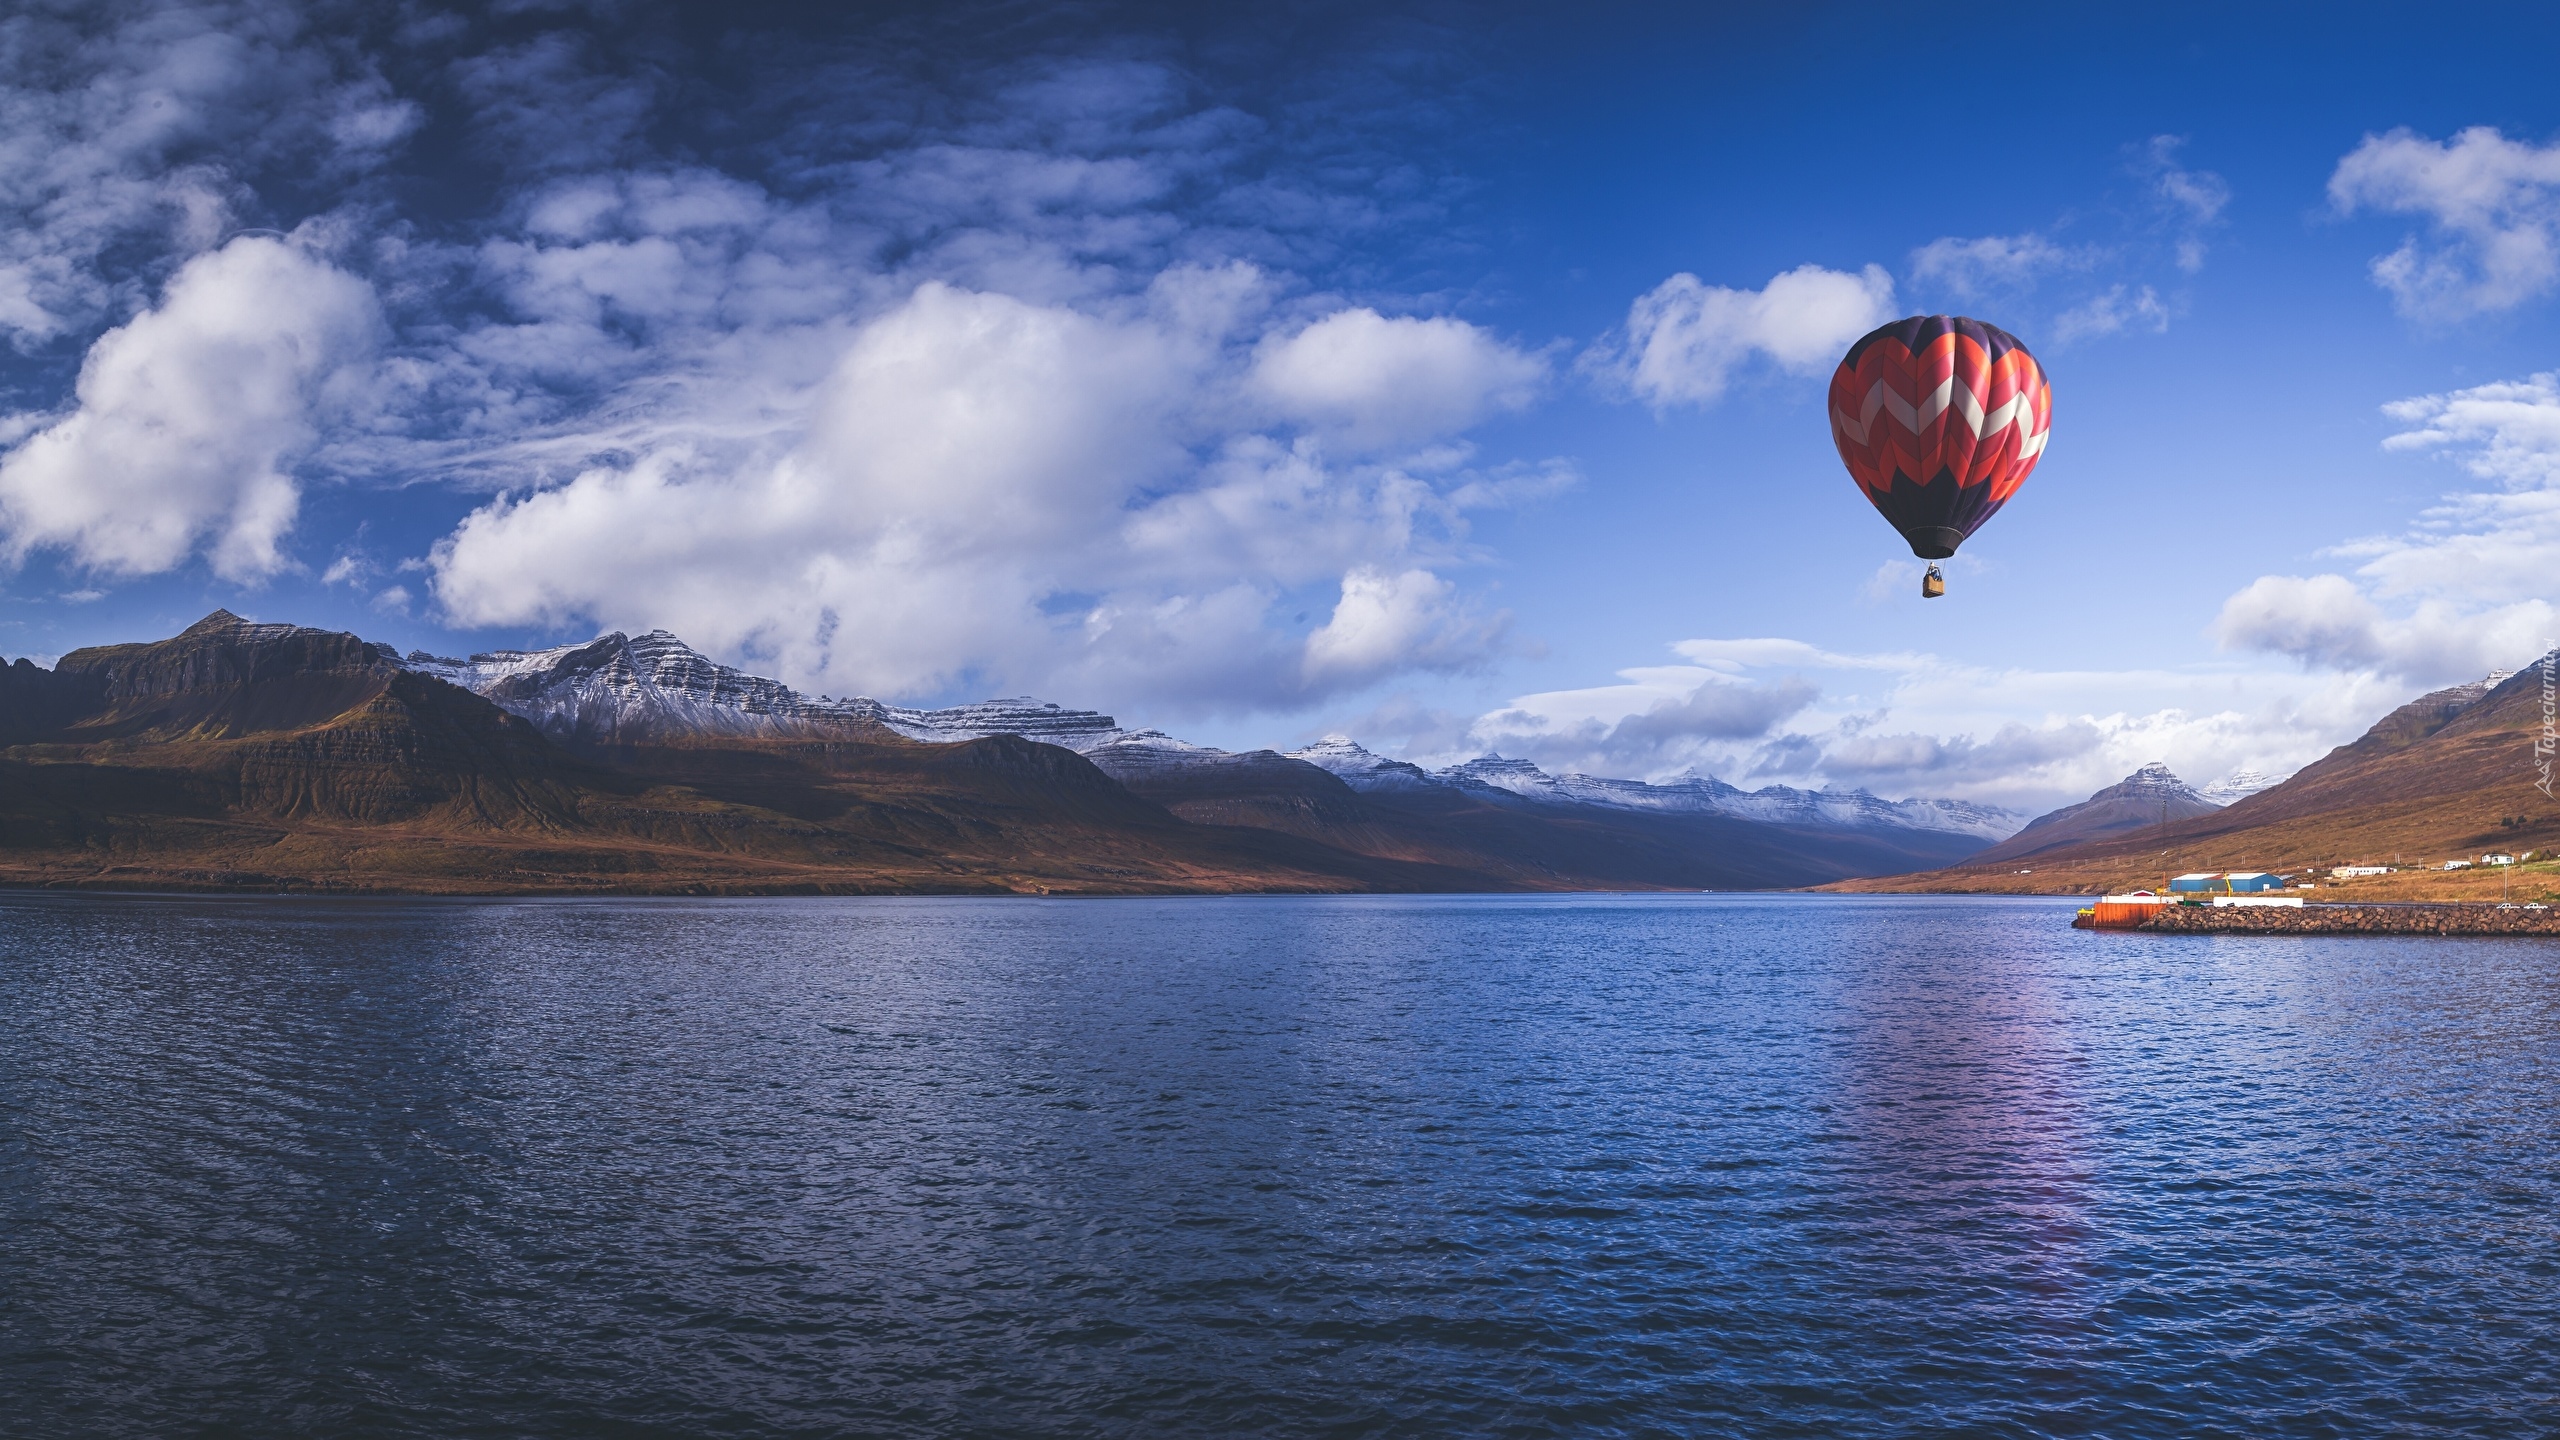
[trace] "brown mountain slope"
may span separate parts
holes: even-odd
[[[2465,685],[2420,697],[2285,782],[2210,814],[2137,834],[2043,852],[2016,863],[1963,866],[1927,873],[1839,883],[1844,890],[2098,892],[2150,885],[2179,872],[2247,868],[2297,872],[2346,864],[2429,864],[2496,851],[2514,853],[2560,847],[2560,805],[2538,788],[2534,744],[2544,729],[2543,667],[2560,665],[2557,653],[2495,686]],[[2497,891],[2499,878],[2484,871],[2435,882],[2438,889]],[[2412,890],[2415,882],[2395,879],[2386,889]]]
[[[0,883],[484,892],[719,890],[1147,892],[1762,888],[1946,862],[1980,844],[1971,836],[1779,826],[1728,817],[1547,804],[1482,787],[1368,795],[1314,765],[1262,751],[1124,774],[1062,748],[1003,734],[956,744],[920,744],[860,718],[794,712],[790,723],[735,727],[716,714],[626,724],[607,708],[556,735],[351,635],[253,623],[219,611],[170,640],[76,651],[49,672],[24,663],[0,667]],[[757,703],[787,703],[781,686],[721,670]],[[626,663],[628,644],[598,648],[596,666]]]

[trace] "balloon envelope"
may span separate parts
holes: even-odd
[[[1944,559],[2003,505],[2033,471],[2045,448],[2051,417],[2050,387],[2042,367],[2013,335],[1966,316],[1913,316],[1881,327],[1853,344],[1832,378],[1829,417],[1841,457],[1862,491],[1922,559]]]

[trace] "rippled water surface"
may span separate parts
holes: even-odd
[[[379,903],[0,896],[0,1435],[105,1435],[2519,1435],[2560,1433],[2560,947],[2546,942],[2094,935],[2070,931],[2063,901],[1760,897]]]

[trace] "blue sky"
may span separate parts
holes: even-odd
[[[1269,6],[1247,17],[1135,6],[33,6],[0,21],[0,561],[0,653],[37,655],[171,631],[216,605],[450,654],[665,626],[722,659],[819,691],[928,703],[1025,692],[1233,747],[1343,733],[1421,760],[1499,751],[1591,773],[1861,787],[2045,807],[2163,757],[2191,779],[2298,767],[2413,692],[2530,661],[2560,629],[2560,106],[2549,8],[2149,7],[1950,25],[1912,7]],[[1941,309],[1980,316],[2024,338],[2054,379],[2055,438],[2028,487],[1950,566],[1951,595],[1923,604],[1914,563],[1842,472],[1824,428],[1823,385],[1846,341],[1886,318]]]

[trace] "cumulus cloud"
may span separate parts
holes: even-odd
[[[1483,659],[1500,632],[1501,620],[1481,621],[1465,611],[1453,585],[1426,570],[1412,569],[1396,574],[1365,565],[1343,575],[1338,602],[1326,624],[1307,635],[1304,648],[1306,674],[1314,685],[1360,684],[1400,670],[1419,668],[1462,668]]]
[[[2560,142],[2546,147],[2509,139],[2490,126],[2459,131],[2450,143],[2434,141],[2405,128],[2367,137],[2337,165],[2327,186],[2331,203],[2341,215],[2365,209],[2422,217],[2430,223],[2427,235],[2407,237],[2398,249],[2371,262],[2371,274],[2407,316],[2442,322],[2515,308],[2560,286]]]
[[[2425,598],[2398,615],[2387,614],[2345,575],[2325,574],[2307,577],[2263,576],[2226,601],[2212,629],[2226,647],[2285,655],[2311,667],[2345,671],[2377,671],[2431,686],[2472,680],[2493,670],[2512,669],[2549,648],[2557,617],[2551,603],[2535,597],[2487,607],[2464,606],[2443,598]]]
[[[927,693],[970,670],[1061,687],[1274,705],[1363,684],[1401,669],[1463,667],[1488,654],[1500,625],[1476,616],[1429,562],[1448,558],[1467,487],[1421,464],[1337,463],[1322,446],[1331,422],[1364,425],[1369,386],[1431,378],[1423,414],[1378,421],[1369,438],[1440,439],[1490,402],[1485,385],[1455,390],[1435,365],[1526,383],[1512,352],[1457,321],[1398,326],[1371,311],[1341,311],[1271,342],[1256,336],[1253,275],[1235,270],[1168,274],[1140,306],[1102,314],[931,282],[854,332],[781,453],[741,469],[668,447],[629,465],[596,467],[557,487],[502,497],[470,515],[433,555],[435,596],[462,624],[671,623],[728,652],[758,655],[795,679],[868,693]],[[1297,379],[1329,405],[1300,437],[1231,430],[1231,417],[1268,400],[1271,359],[1313,332],[1382,336],[1390,358],[1349,379],[1311,364]],[[1278,607],[1321,586],[1333,590],[1331,616],[1293,640]]]
[[[1362,306],[1335,312],[1287,336],[1271,336],[1261,347],[1252,373],[1255,387],[1285,414],[1321,428],[1350,447],[1365,450],[1405,445],[1461,431],[1493,410],[1517,410],[1532,400],[1546,370],[1543,360],[1509,347],[1481,329],[1450,317],[1387,317]]]
[[[1854,339],[1893,318],[1893,283],[1881,266],[1850,273],[1806,265],[1778,275],[1757,291],[1709,285],[1688,272],[1675,275],[1633,302],[1621,334],[1585,355],[1584,367],[1613,381],[1657,408],[1709,404],[1722,397],[1734,372],[1757,356],[1789,372],[1809,373],[1829,367]]]
[[[157,306],[97,340],[81,369],[74,411],[42,428],[0,460],[0,530],[13,563],[38,547],[58,547],[94,571],[127,575],[165,571],[201,550],[217,575],[241,582],[272,575],[287,563],[279,544],[298,516],[300,490],[291,467],[317,444],[322,424],[360,409],[370,382],[365,365],[382,339],[383,320],[367,284],[283,240],[245,236],[188,263],[173,277]]]

